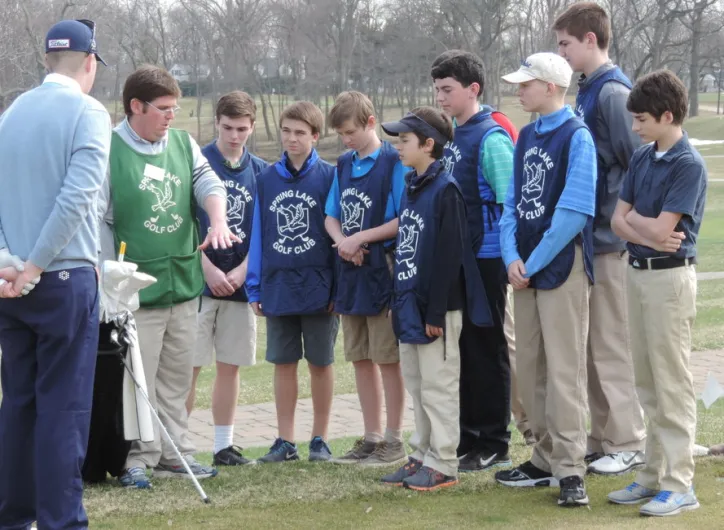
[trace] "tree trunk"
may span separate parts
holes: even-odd
[[[692,34],[691,45],[689,101],[690,106],[689,113],[690,118],[699,116],[699,100],[698,96],[699,86],[700,62],[700,48],[702,32],[702,27],[705,1],[696,4],[692,17]]]

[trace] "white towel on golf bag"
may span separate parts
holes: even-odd
[[[129,345],[126,361],[139,385],[137,388],[128,370],[124,371],[123,392],[124,435],[126,440],[140,440],[144,442],[154,441],[154,433],[151,412],[148,404],[144,398],[142,392],[147,393],[147,385],[140,350],[138,335],[133,313],[140,306],[138,291],[156,282],[154,277],[137,271],[137,264],[107,260],[102,263],[100,289],[101,320],[106,322],[117,321],[124,322],[125,335]]]
[[[145,374],[141,357],[137,331],[134,318],[130,317],[125,325],[125,331],[129,346],[126,361],[139,385],[137,387],[128,371],[124,371],[123,393],[124,436],[126,440],[139,440],[143,442],[152,442],[154,438],[154,433],[151,413],[148,403],[144,398],[142,392],[147,394],[147,388]]]

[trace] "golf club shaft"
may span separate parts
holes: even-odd
[[[162,432],[169,442],[177,456],[181,462],[192,481],[199,495],[205,503],[209,503],[210,501],[204,490],[191,470],[186,460],[181,454],[162,422],[155,409],[152,405],[146,392],[140,385],[128,364],[125,358],[121,355],[122,360],[125,367],[137,388],[150,408],[152,414],[159,426]]]

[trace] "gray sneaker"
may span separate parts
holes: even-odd
[[[159,464],[154,470],[153,475],[160,478],[190,478],[182,464],[176,465]],[[190,455],[186,455],[185,458],[192,472],[197,479],[203,479],[215,477],[218,473],[215,468],[207,466],[203,466]]]
[[[363,437],[356,441],[352,449],[339,458],[332,459],[332,462],[336,464],[357,464],[371,455],[374,451],[377,445],[376,443],[367,440]]]
[[[407,461],[407,455],[404,447],[404,443],[400,441],[389,442],[383,440],[377,444],[372,454],[359,463],[364,466],[376,467],[400,464]]]
[[[669,491],[661,491],[650,501],[640,508],[640,514],[650,516],[671,516],[679,514],[685,511],[693,510],[700,507],[699,503],[694,493],[693,488],[687,493],[680,493]]]
[[[607,498],[612,503],[626,505],[636,504],[653,499],[659,492],[656,490],[650,489],[634,482],[622,490],[614,491],[608,494]]]

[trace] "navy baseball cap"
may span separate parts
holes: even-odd
[[[96,29],[96,24],[92,21],[83,19],[81,20],[64,20],[57,23],[51,27],[46,36],[46,53],[62,51],[72,51],[83,52],[95,55],[97,60],[105,66],[108,66],[98,53],[95,37]]]
[[[451,139],[439,131],[434,127],[415,114],[408,112],[402,119],[396,122],[389,122],[381,124],[382,129],[390,136],[399,136],[400,133],[417,132],[429,138],[432,138],[435,142],[444,146],[448,143]]]

